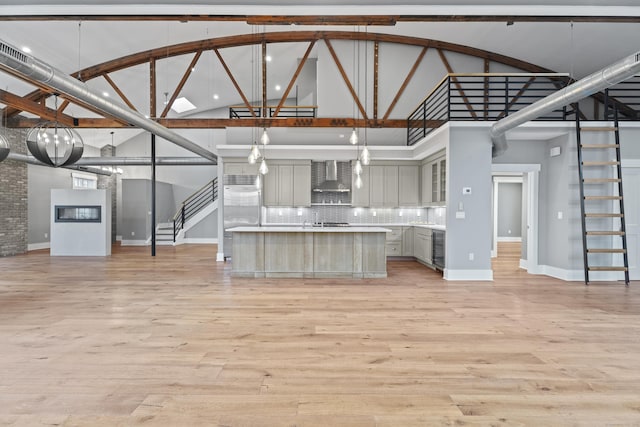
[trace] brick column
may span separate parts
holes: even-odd
[[[117,174],[114,173],[110,176],[98,175],[98,189],[109,189],[111,192],[111,206],[112,214],[111,212],[112,223],[111,227],[112,239],[112,244],[116,243],[117,227]],[[112,157],[116,155],[116,148],[111,145],[107,145],[101,148],[100,153],[100,157]]]
[[[0,256],[8,256],[26,253],[28,245],[28,217],[27,213],[28,203],[28,186],[27,163],[5,160],[0,163]],[[27,130],[21,129],[10,129],[0,128],[0,132],[7,137],[11,152],[23,154],[27,153],[25,141]]]

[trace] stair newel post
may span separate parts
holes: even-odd
[[[182,203],[181,212],[181,227],[179,228],[183,229],[184,228],[185,220],[185,205],[186,204]]]
[[[176,241],[176,222],[174,219],[173,224],[173,243],[177,242]]]

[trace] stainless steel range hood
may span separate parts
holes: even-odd
[[[346,185],[338,180],[338,174],[337,161],[333,160],[324,162],[325,170],[325,180],[319,185],[312,189],[315,192],[343,192],[350,192],[350,188]]]

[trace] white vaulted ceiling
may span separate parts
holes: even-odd
[[[191,20],[187,22],[157,20],[151,21],[89,20],[20,20],[21,15],[185,15],[461,15],[609,16],[640,16],[640,7],[637,0],[590,1],[570,0],[507,1],[493,0],[488,4],[481,1],[402,1],[399,5],[394,2],[374,0],[322,0],[310,2],[278,1],[244,1],[240,4],[222,0],[194,1],[139,0],[135,2],[71,0],[63,1],[32,0],[12,1],[0,0],[0,16],[16,18],[0,20],[0,39],[18,47],[29,46],[33,55],[68,73],[130,54],[164,46],[190,41],[256,32],[256,26],[248,25],[244,20],[230,21]],[[574,77],[580,78],[640,49],[640,24],[636,22],[515,22],[512,26],[502,22],[403,22],[391,26],[369,26],[366,31],[441,40],[479,48],[520,59],[555,71],[572,73]],[[223,72],[211,52],[205,52],[196,67],[207,67],[200,80],[191,81],[184,87],[200,111],[226,107],[240,101],[229,84],[216,86],[216,80],[207,77]],[[269,66],[269,82],[277,83],[278,75],[285,75],[295,68],[295,61],[305,53],[306,45],[269,45],[269,54],[275,58]],[[190,56],[171,58],[158,65],[158,85],[171,92],[190,60]],[[347,130],[305,130],[288,128],[279,131],[284,143],[324,141],[329,133],[333,139]],[[134,69],[115,72],[113,77],[134,102],[144,103],[144,94],[134,94],[136,88],[145,89],[149,81],[139,80]],[[225,52],[225,58],[250,93],[252,76],[246,52],[238,50]],[[354,31],[354,26],[296,26],[270,25],[260,26],[259,31],[298,31],[321,30]],[[0,71],[0,88],[23,97],[35,88]],[[91,130],[96,147],[110,142],[109,129]],[[382,133],[382,139],[402,138],[404,129]],[[87,83],[97,90],[110,90],[103,80]],[[211,94],[219,92],[220,99],[214,100]],[[119,134],[117,143],[129,136]]]

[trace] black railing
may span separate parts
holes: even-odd
[[[214,179],[187,198],[183,203],[172,219],[173,225],[173,242],[175,243],[178,234],[183,229],[186,222],[198,213],[204,208],[218,199],[218,191],[217,178]]]
[[[603,102],[604,105],[603,120],[611,120],[617,107],[619,121],[640,120],[640,77],[636,76],[605,90]]]
[[[278,110],[278,106],[266,106],[266,117],[271,118],[315,118],[317,113],[317,106],[283,106]],[[246,119],[255,118],[251,111],[246,105],[230,106],[229,109],[229,118],[234,119]],[[262,118],[262,114],[263,110],[261,106],[253,106],[252,108],[256,118]],[[276,117],[276,111],[278,112]]]
[[[569,76],[562,74],[484,74],[449,74],[437,85],[407,119],[407,145],[412,145],[448,121],[497,121],[555,92],[568,84]],[[536,120],[567,120],[569,113],[566,108],[554,111]]]

